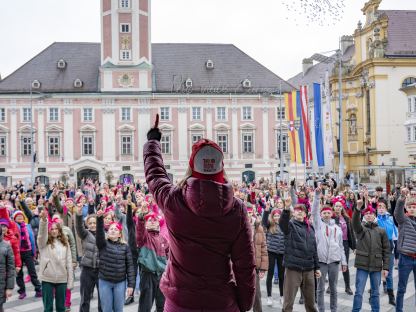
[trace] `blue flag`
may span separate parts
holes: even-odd
[[[315,142],[316,146],[317,162],[319,167],[325,167],[324,146],[323,141],[322,118],[321,95],[321,85],[316,83],[315,82],[313,86],[314,90],[314,106],[315,128]]]

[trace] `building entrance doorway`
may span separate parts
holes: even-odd
[[[93,169],[88,169],[90,168],[86,169],[85,169],[78,171],[77,176],[77,185],[80,186],[82,182],[83,179],[92,179],[93,181],[94,182],[99,180],[99,172]]]

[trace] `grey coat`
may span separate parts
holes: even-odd
[[[96,245],[96,238],[94,234],[86,229],[84,225],[83,216],[76,214],[76,227],[77,233],[80,238],[82,242],[82,246],[83,254],[81,262],[81,266],[97,269],[98,267],[98,249]]]
[[[0,305],[6,301],[5,294],[5,289],[13,289],[15,284],[15,265],[13,252],[11,247],[8,243],[4,242],[1,233],[0,236],[0,293]]]
[[[404,208],[405,202],[401,197],[397,202],[395,210],[394,215],[399,226],[398,249],[400,253],[407,254],[416,254],[416,220],[405,215]]]

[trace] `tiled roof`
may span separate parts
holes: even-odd
[[[388,40],[386,50],[386,56],[411,56],[416,57],[416,11],[402,10],[381,10],[380,13],[387,15],[388,19]]]
[[[257,93],[268,91],[278,92],[281,82],[283,92],[293,89],[291,85],[233,45],[229,44],[152,44],[152,52],[154,92],[173,92],[180,91],[186,79],[191,78],[193,86],[192,90],[196,93],[204,92],[211,93],[242,93],[246,92]],[[100,43],[54,43],[0,82],[0,93],[28,92],[32,81],[36,79],[41,83],[41,92],[99,92]],[[67,66],[65,70],[57,68],[57,62],[61,59],[65,60]],[[74,88],[73,84],[75,79],[83,80],[83,88]],[[251,88],[243,89],[241,82],[248,78],[251,82]],[[207,69],[205,64],[208,60],[212,60],[214,64],[214,69]]]

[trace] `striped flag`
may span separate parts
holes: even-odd
[[[295,122],[298,118],[297,99],[297,91],[294,91],[290,93],[285,93],[285,106],[286,112],[288,112],[287,116],[287,120],[289,124],[290,141],[289,145],[290,149],[291,161],[297,163],[303,163],[303,160],[300,147],[302,143],[301,143],[298,131],[295,128]]]
[[[311,160],[313,160],[312,148],[311,144],[310,133],[309,121],[308,110],[308,101],[307,86],[301,86],[300,89],[301,108],[302,110],[302,122],[304,131],[305,143],[305,160],[307,165],[309,165]]]
[[[317,162],[319,167],[324,167],[325,165],[324,144],[323,139],[322,118],[321,95],[321,85],[315,82],[313,86],[314,88],[314,98],[315,126],[315,140],[316,146]]]

